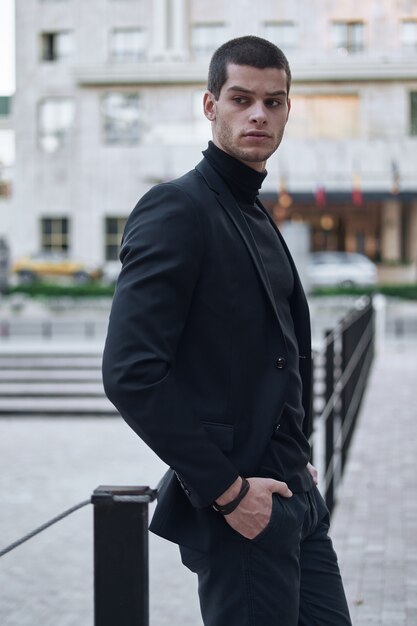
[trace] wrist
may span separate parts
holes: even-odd
[[[240,488],[238,493],[236,497],[225,504],[220,504],[217,502],[212,503],[212,508],[217,512],[225,516],[233,512],[239,505],[243,499],[247,494],[250,488],[250,483],[246,478],[242,478]]]
[[[240,491],[242,482],[242,478],[239,476],[230,486],[227,490],[220,495],[215,501],[217,504],[222,506],[235,499],[238,495]]]

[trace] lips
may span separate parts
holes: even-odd
[[[262,131],[252,131],[244,134],[244,137],[250,137],[263,139],[261,138],[271,138],[271,135]]]

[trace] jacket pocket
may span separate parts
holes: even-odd
[[[233,446],[234,436],[234,429],[233,425],[209,422],[203,421],[203,425],[207,432],[210,438],[220,449],[224,451],[228,451],[232,450]]]

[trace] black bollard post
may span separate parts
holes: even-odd
[[[95,626],[149,626],[149,572],[148,549],[148,504],[156,498],[156,491],[144,486],[128,487],[100,486],[94,492],[91,499],[94,506],[94,566]]]

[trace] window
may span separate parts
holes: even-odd
[[[5,117],[10,115],[11,111],[11,97],[7,96],[0,96],[0,117]]]
[[[140,100],[139,95],[130,93],[115,93],[107,93],[103,98],[102,103],[103,125],[105,142],[109,144],[135,144],[139,142],[141,131]]]
[[[115,61],[137,61],[144,58],[147,43],[146,38],[146,33],[144,30],[135,28],[121,28],[112,30],[110,38],[110,58]]]
[[[264,25],[264,37],[268,40],[274,43],[284,51],[294,50],[297,46],[297,26],[292,22],[286,22],[266,22]]]
[[[73,127],[75,114],[74,103],[71,99],[65,98],[47,98],[40,102],[38,113],[38,134],[40,146],[43,151],[51,153],[55,152],[65,146],[69,141]]]
[[[417,20],[413,19],[414,20],[403,20],[401,26],[401,42],[403,49],[410,51],[417,51]]]
[[[105,217],[105,249],[104,253],[106,261],[117,261],[119,257],[120,244],[127,218],[125,217]]]
[[[61,61],[70,57],[73,51],[73,33],[70,31],[61,31],[57,32],[52,32],[42,33],[41,38],[41,57],[42,61],[50,62]]]
[[[410,135],[417,136],[417,92],[411,92],[410,95]]]
[[[332,27],[332,31],[333,47],[342,54],[355,54],[364,50],[364,24],[361,22],[333,22]]]
[[[306,139],[310,138],[337,139],[350,138],[359,136],[360,130],[360,103],[358,95],[324,95],[292,96],[292,102],[291,113],[286,133],[288,137]]]
[[[209,56],[226,40],[225,25],[221,23],[212,23],[208,24],[197,24],[191,27],[191,47],[194,57],[199,58],[205,58]]]
[[[61,218],[51,218],[41,218],[40,226],[41,230],[41,249],[44,251],[63,252],[67,252],[69,248],[69,219],[65,217]]]

